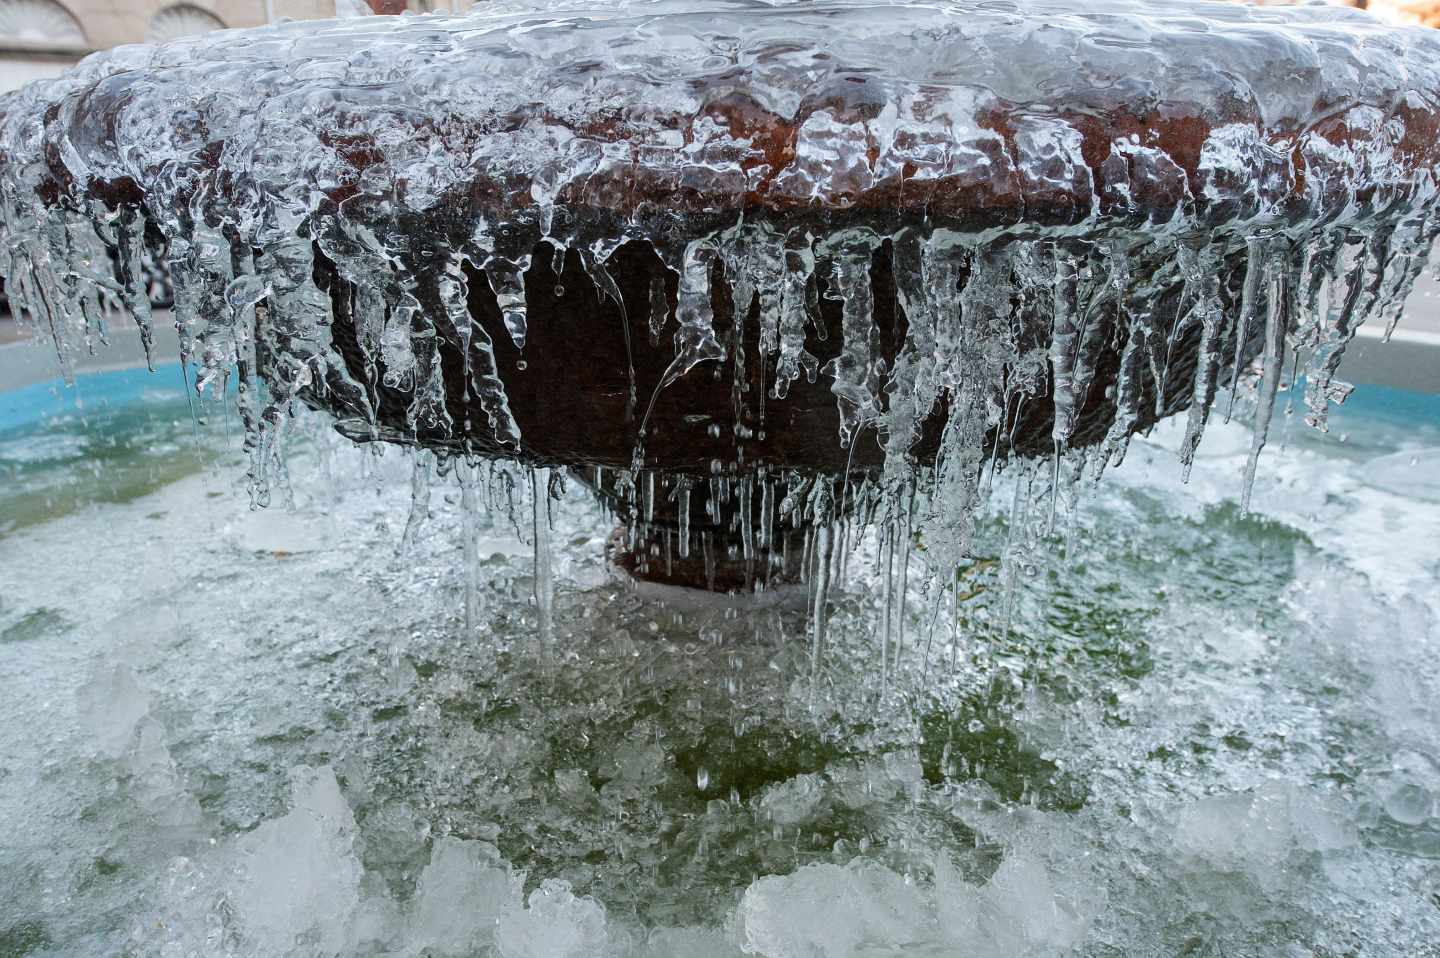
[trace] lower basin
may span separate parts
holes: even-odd
[[[876,589],[877,543],[861,538],[831,593],[830,642],[812,659],[803,609],[654,602],[606,567],[603,544],[614,524],[574,482],[554,506],[555,639],[537,639],[528,531],[501,509],[480,517],[480,615],[463,624],[460,494],[437,491],[407,537],[409,452],[389,447],[356,448],[316,422],[295,435],[286,507],[254,511],[230,461],[243,458],[222,417],[195,422],[176,379],[113,371],[80,376],[76,394],[43,384],[0,400],[0,955],[498,955],[504,958],[798,958],[885,955],[1425,955],[1440,931],[1440,715],[1440,490],[1432,467],[1440,445],[1440,399],[1375,386],[1358,391],[1321,437],[1280,411],[1248,517],[1235,504],[1249,437],[1243,426],[1212,424],[1183,488],[1173,459],[1183,426],[1161,425],[1050,536],[1021,536],[1007,521],[1033,481],[1028,467],[1001,472],[980,521],[974,560],[939,606],[914,584],[897,622]]]

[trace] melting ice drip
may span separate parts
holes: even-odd
[[[804,531],[800,568],[813,590],[815,645],[823,642],[826,589],[855,529],[878,525],[902,597],[911,541],[924,529],[927,567],[941,582],[967,552],[969,517],[992,464],[1038,416],[1048,431],[1052,489],[1123,458],[1130,434],[1163,415],[1189,408],[1181,465],[1187,469],[1222,384],[1258,382],[1246,502],[1288,357],[1306,356],[1308,420],[1317,426],[1350,389],[1335,376],[1347,342],[1372,317],[1391,329],[1439,229],[1440,36],[1385,27],[1357,12],[1107,0],[1077,14],[1061,3],[776,3],[756,0],[487,3],[469,15],[293,24],[97,54],[67,75],[0,100],[0,263],[13,303],[68,356],[105,339],[109,313],[128,312],[149,346],[152,321],[139,260],[148,238],[164,240],[184,363],[203,402],[236,376],[257,498],[266,499],[289,409],[300,399],[338,412],[348,434],[552,466],[523,432],[494,337],[472,314],[474,296],[491,297],[515,351],[528,343],[537,253],[551,252],[555,277],[577,255],[602,305],[645,318],[655,340],[673,326],[673,352],[654,392],[639,395],[630,369],[631,459],[599,463],[595,480],[623,502],[636,541],[660,501],[678,504],[677,555],[689,555],[692,490],[701,488],[713,527],[732,526],[744,558],[781,545],[780,523]],[[659,394],[711,363],[742,364],[740,340],[717,327],[716,282],[758,329],[761,418],[799,382],[830,382],[842,464],[878,438],[880,468],[799,469],[758,452],[713,463],[709,476],[673,467],[645,431]],[[643,302],[621,293],[616,254],[636,241],[650,246],[675,278],[651,283]],[[902,341],[883,348],[873,276],[884,258],[904,324]],[[826,303],[839,310],[839,352],[820,363]],[[514,365],[584,363],[584,341],[569,355],[527,355]],[[381,406],[394,393],[408,398],[399,422]],[[350,328],[355,356],[337,346],[338,326]],[[417,464],[417,500],[429,467]]]

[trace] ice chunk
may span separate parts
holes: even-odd
[[[1387,815],[1398,823],[1406,825],[1419,825],[1429,818],[1433,805],[1433,799],[1429,791],[1415,782],[1401,781],[1386,789],[1383,800],[1383,805]]]
[[[154,717],[146,716],[139,721],[135,745],[127,757],[127,764],[132,777],[130,786],[141,805],[167,829],[172,837],[180,837],[197,829],[203,818],[198,802],[186,790],[180,773],[171,754],[163,726]]]
[[[1440,816],[1440,802],[1436,801],[1440,793],[1440,762],[1428,753],[1404,749],[1397,752],[1390,757],[1390,767],[1377,775],[1371,787],[1387,817],[1402,826],[1420,826],[1433,816]]]
[[[901,876],[873,862],[859,860],[847,866],[811,864],[789,875],[761,878],[747,888],[738,907],[735,925],[744,952],[769,958],[848,958],[864,954],[864,945],[885,943],[894,953],[923,938],[931,919],[920,891]]]
[[[424,843],[429,836],[429,826],[408,803],[392,802],[371,807],[364,818],[362,831],[365,842],[364,858],[367,866],[392,866],[421,868],[426,860]],[[343,767],[336,770],[347,779],[347,786],[353,786],[352,771]]]
[[[1183,855],[1203,862],[1220,871],[1247,871],[1262,875],[1270,873],[1294,853],[1332,851],[1354,844],[1353,829],[1322,800],[1293,785],[1271,781],[1253,792],[1238,792],[1210,797],[1186,806],[1180,813],[1176,834],[1176,845]]]
[[[444,837],[435,842],[431,858],[418,883],[411,926],[411,938],[416,948],[438,955],[469,956],[491,944],[502,916],[520,907],[523,876],[515,876],[494,846],[485,842]]]
[[[138,724],[149,712],[149,695],[139,684],[129,666],[121,664],[101,672],[79,690],[79,705],[82,721],[93,736],[102,754],[113,758],[122,755],[130,745]]]
[[[238,841],[239,863],[229,898],[246,939],[262,954],[286,955],[304,943],[306,953],[343,953],[351,918],[359,902],[361,867],[355,853],[355,820],[342,795],[332,769],[299,766],[291,770],[292,810],[282,817],[265,822]]]
[[[793,826],[810,819],[822,808],[826,797],[824,780],[819,774],[803,774],[772,785],[765,789],[759,800],[760,815],[779,826]]]
[[[742,953],[718,931],[702,929],[685,929],[667,928],[653,930],[639,947],[632,952],[634,958],[741,958]]]
[[[1089,924],[1088,909],[1094,890],[1068,886],[1057,881],[1042,862],[1021,852],[1007,856],[987,883],[979,888],[964,882],[949,858],[942,858],[937,866],[935,880],[936,914],[942,937],[959,953],[976,958],[1011,958],[1022,955],[1048,956],[1066,954],[1081,942]]]
[[[608,937],[604,907],[589,897],[575,897],[568,882],[551,879],[543,882],[530,896],[526,910],[512,910],[501,916],[495,933],[497,949],[501,958],[594,958],[605,951]]]

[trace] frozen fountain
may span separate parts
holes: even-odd
[[[616,558],[640,576],[726,590],[806,577],[840,546],[825,529],[853,518],[947,526],[951,560],[964,555],[963,522],[987,462],[1038,454],[1094,471],[1122,458],[1131,433],[1188,407],[1184,464],[1201,438],[1216,392],[1259,360],[1258,456],[1287,356],[1305,352],[1311,421],[1347,390],[1333,375],[1346,343],[1366,318],[1392,323],[1440,225],[1433,222],[1440,75],[1433,38],[1330,12],[1114,3],[1078,16],[1059,5],[743,4],[497,5],[468,17],[297,23],[168,45],[119,49],[8,100],[4,124],[4,269],[19,304],[64,353],[103,339],[106,309],[126,309],[149,337],[137,257],[148,234],[167,243],[183,357],[201,395],[238,377],[257,498],[263,501],[286,412],[297,401],[328,410],[347,437],[571,470],[609,500],[627,527]]]
[[[607,559],[639,583],[806,597],[805,674],[824,674],[834,582],[861,551],[881,606],[878,657],[843,635],[834,654],[858,673],[878,659],[879,694],[930,705],[910,742],[894,717],[835,724],[875,767],[820,780],[854,754],[774,746],[754,708],[718,760],[585,731],[544,781],[550,807],[592,814],[673,787],[650,764],[681,769],[716,818],[763,806],[776,836],[736,852],[726,890],[748,880],[735,941],[766,958],[853,955],[908,928],[904,954],[953,954],[982,940],[998,954],[1062,954],[1078,942],[1085,921],[1021,922],[1056,850],[988,865],[986,888],[946,913],[942,888],[971,888],[973,875],[934,865],[922,904],[895,875],[853,866],[837,887],[817,871],[775,876],[782,832],[810,814],[835,816],[803,833],[846,849],[851,798],[876,787],[908,809],[960,779],[988,783],[962,836],[978,850],[997,803],[1056,815],[1081,809],[1065,769],[950,702],[963,680],[928,686],[938,620],[957,662],[959,625],[989,560],[977,560],[976,522],[992,490],[1017,474],[1002,553],[1004,638],[1026,613],[1015,583],[1035,572],[1082,491],[1126,457],[1132,437],[1175,415],[1179,471],[1188,478],[1211,420],[1248,422],[1239,517],[1248,509],[1279,393],[1304,381],[1305,420],[1321,429],[1349,392],[1338,365],[1362,322],[1392,328],[1440,230],[1440,34],[1386,27],[1357,11],[1134,0],[901,3],[734,0],[489,3],[470,14],[286,24],[94,55],[69,74],[0,99],[0,266],[12,304],[55,346],[62,369],[133,321],[149,352],[154,330],[142,254],[160,247],[172,282],[182,370],[197,422],[239,409],[254,505],[291,486],[285,447],[303,407],[319,410],[347,440],[413,449],[404,549],[421,548],[433,487],[459,477],[468,634],[480,623],[482,500],[526,534],[537,633],[557,636],[552,515],[568,480],[586,486],[619,522]],[[590,875],[530,830],[523,841],[481,830],[435,841],[412,907],[445,910],[442,876],[498,889],[513,877],[485,839],[542,874]],[[467,708],[465,736],[540,707],[579,725],[586,693],[501,643],[456,653],[456,675],[512,674],[544,692]],[[1212,848],[1214,821],[1231,815],[1323,854],[1325,813],[1281,789],[1181,821],[1180,836],[1222,871],[1241,851]],[[336,848],[356,829],[334,776],[303,770],[293,780],[296,810],[239,841],[253,858],[313,825]],[[880,903],[853,941],[780,920],[784,900],[837,894]],[[547,878],[513,921],[559,922],[586,958],[604,921]],[[615,665],[615,687],[630,683],[631,613],[605,609],[561,638]],[[736,679],[730,694],[786,698],[787,651],[769,673]],[[479,936],[510,958],[503,916],[432,951],[466,955]],[[701,906],[670,899],[633,906],[660,924],[695,920]],[[262,875],[225,907],[276,914]],[[1065,916],[1096,906],[1078,866],[1067,875]],[[952,838],[928,804],[914,847]],[[607,781],[578,771],[602,747],[622,770]],[[678,932],[654,956],[711,947]],[[462,803],[468,785],[445,778],[436,802]],[[316,953],[359,947],[330,927]],[[702,829],[684,853],[699,861],[717,838]],[[759,753],[774,767],[749,779],[737,769]],[[645,876],[691,874],[663,855]],[[206,887],[190,863],[172,875],[185,888]],[[337,852],[355,899],[361,866]],[[418,681],[396,655],[397,683]],[[386,494],[405,479],[382,471]]]

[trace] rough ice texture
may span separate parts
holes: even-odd
[[[991,958],[1070,954],[1087,930],[1086,909],[1096,907],[1099,895],[1079,884],[1058,884],[1043,862],[1019,855],[1007,858],[981,888],[963,881],[952,863],[942,857],[936,868],[933,888],[925,888],[877,864],[858,859],[845,866],[826,864],[808,865],[789,875],[761,878],[746,888],[735,917],[736,935],[746,953],[773,958],[822,958],[865,955],[876,949],[897,954],[951,954]]]
[[[443,838],[434,844],[429,865],[423,870],[417,890],[412,925],[414,939],[419,947],[428,949],[436,955],[468,956],[491,944],[498,919],[519,900],[521,893],[518,880],[493,846],[483,842]]]
[[[464,16],[297,23],[97,54],[69,73],[0,100],[0,267],[12,299],[66,353],[104,337],[106,308],[125,308],[148,330],[141,262],[147,239],[164,238],[185,362],[202,392],[236,375],[261,499],[289,404],[299,399],[335,411],[346,434],[541,461],[712,472],[673,441],[655,400],[702,363],[733,363],[735,420],[724,433],[728,473],[767,463],[833,472],[862,465],[893,486],[914,482],[917,459],[954,502],[970,502],[985,457],[1020,433],[1043,436],[1042,451],[1091,444],[1118,461],[1131,432],[1167,413],[1192,408],[1182,461],[1194,454],[1217,390],[1258,360],[1257,456],[1289,351],[1310,347],[1308,416],[1317,425],[1349,389],[1334,373],[1354,329],[1373,314],[1392,325],[1440,225],[1433,214],[1440,147],[1440,35],[1387,27],[1363,13],[1186,2],[977,2],[917,3],[616,0],[590,3],[489,3]],[[590,375],[574,360],[615,326],[566,333],[570,349],[533,352],[537,276],[557,282],[577,258],[594,293],[593,316],[618,310],[631,359],[614,386],[547,407],[544,400]],[[792,384],[819,376],[832,394],[834,437],[815,438],[812,417],[796,419],[811,446],[786,446],[781,411]],[[637,394],[629,316],[653,335],[674,331],[663,374]],[[632,243],[648,243],[666,269],[636,290],[618,272]],[[716,320],[757,325],[757,354]],[[550,379],[524,380],[526,366],[546,367]],[[894,288],[877,299],[877,269]]]
[[[131,746],[136,728],[150,712],[149,696],[138,683],[132,670],[127,666],[121,665],[103,670],[83,687],[79,695],[78,706],[84,723],[93,735],[101,753],[112,758],[120,756]]]
[[[340,954],[347,937],[351,917],[359,901],[361,868],[354,855],[356,824],[331,769],[298,767],[291,772],[294,807],[287,815],[264,823],[240,840],[240,862],[230,896],[238,921],[250,938],[271,954],[289,954],[298,936],[314,943],[316,954]]]

